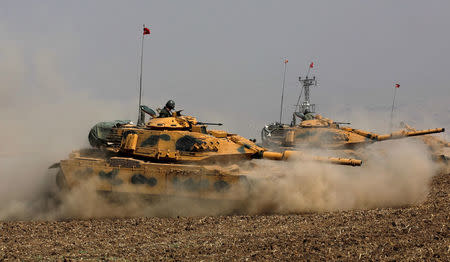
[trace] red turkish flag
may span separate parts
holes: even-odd
[[[400,86],[400,84],[395,84],[395,88],[399,88]]]
[[[143,29],[143,35],[151,34],[150,33],[150,29],[145,27]]]
[[[313,68],[314,67],[314,63],[312,62],[311,61],[310,68]]]

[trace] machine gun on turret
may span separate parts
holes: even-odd
[[[209,125],[222,126],[223,124],[222,123],[218,123],[204,122],[197,122],[198,125]]]

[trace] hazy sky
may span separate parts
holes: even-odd
[[[224,122],[226,129],[251,137],[257,137],[263,124],[278,120],[282,74],[283,56],[289,59],[287,77],[284,121],[289,122],[292,109],[299,93],[298,76],[304,75],[310,62],[315,61],[313,72],[319,79],[319,87],[312,92],[312,101],[317,103],[320,112],[337,120],[355,122],[355,111],[361,108],[388,118],[392,101],[393,83],[402,84],[397,94],[398,112],[407,115],[421,115],[417,123],[426,122],[449,128],[450,98],[450,1],[280,1],[229,1],[206,1],[0,1],[0,45],[1,107],[4,112],[16,108],[25,96],[37,111],[42,104],[55,103],[51,111],[72,111],[70,115],[76,115],[79,109],[65,103],[57,104],[55,100],[64,101],[78,96],[77,104],[82,108],[87,99],[98,102],[106,112],[97,121],[136,118],[138,87],[138,63],[143,22],[149,26],[152,33],[145,41],[144,72],[144,102],[151,107],[160,107],[169,99],[175,99],[178,108],[197,116],[203,121]],[[81,110],[74,125],[82,126],[86,137],[89,129],[100,115],[88,114]],[[51,93],[52,100],[41,99]]]

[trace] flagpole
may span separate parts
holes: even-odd
[[[392,105],[391,109],[390,122],[390,131],[392,131],[393,123],[393,115],[395,102],[396,94],[397,87],[394,84],[394,93]]]
[[[140,69],[139,88],[139,99],[138,118],[137,125],[143,125],[143,120],[141,116],[142,112],[141,111],[142,93],[142,80],[143,62],[144,44],[144,35],[142,32],[141,37],[141,50],[140,65]],[[145,24],[143,24],[143,28],[145,28]]]
[[[313,66],[313,63],[315,62],[310,62],[309,66],[308,67],[308,72],[307,70],[306,78],[308,78],[310,71]]]
[[[287,67],[287,59],[285,58],[283,62],[284,62],[284,69],[282,85],[282,91],[281,100],[280,113],[280,117],[279,122],[281,125],[283,108],[284,93],[285,83],[285,79]]]

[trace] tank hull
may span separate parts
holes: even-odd
[[[71,189],[86,184],[101,192],[122,193],[161,197],[175,197],[212,200],[243,200],[248,196],[250,187],[246,176],[236,167],[225,167],[189,164],[147,162],[131,158],[121,157],[113,157],[109,159],[94,157],[83,157],[73,152],[70,158],[59,163],[60,170],[56,178],[58,186],[62,189]]]

